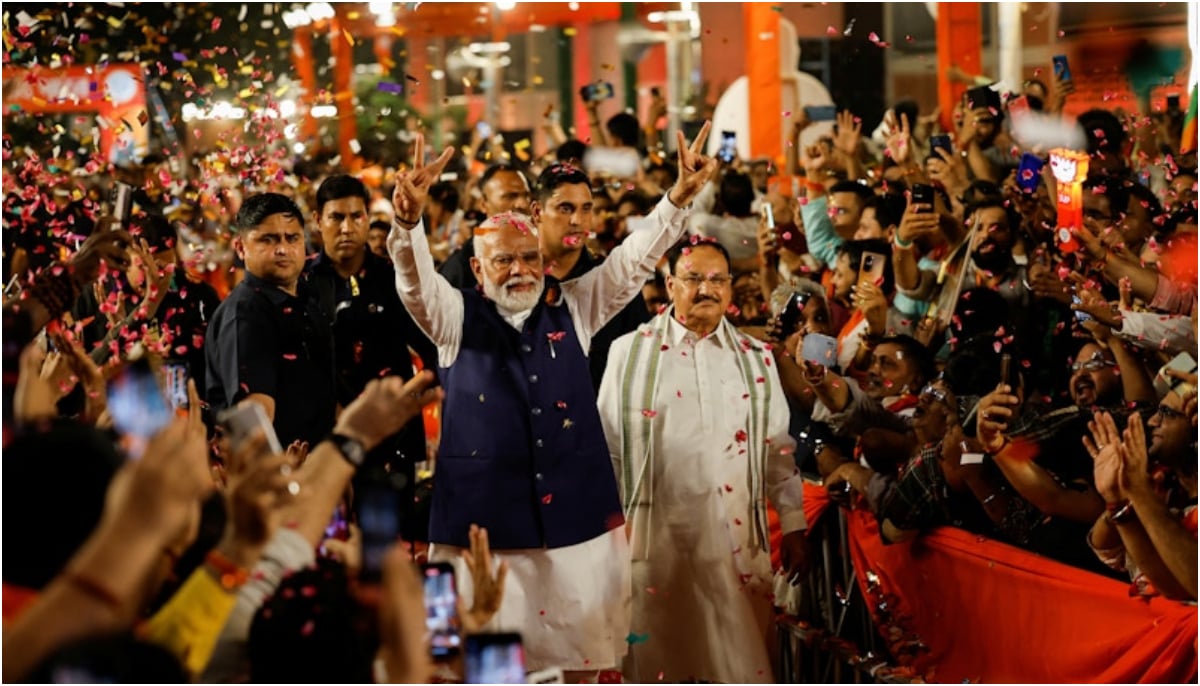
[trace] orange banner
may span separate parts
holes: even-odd
[[[930,682],[1091,683],[1197,683],[1197,607],[1159,598],[1148,600],[1130,595],[1127,585],[959,529],[939,528],[909,543],[884,545],[872,514],[856,509],[848,512],[850,552],[861,588],[876,619],[877,626],[902,664],[907,663]]]

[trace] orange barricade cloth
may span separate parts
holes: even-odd
[[[909,543],[887,545],[882,542],[875,519],[868,511],[847,511],[851,555],[859,583],[879,629],[896,660],[931,682],[1088,683],[1197,683],[1197,607],[1157,597],[1149,600],[1130,596],[1127,585],[961,530],[941,527]]]
[[[803,485],[803,508],[808,526],[808,532],[813,531],[819,518],[832,502],[824,486],[804,480]],[[768,503],[768,510],[769,542],[771,549],[772,568],[777,570],[782,568],[781,553],[782,532],[779,517],[773,506]]]

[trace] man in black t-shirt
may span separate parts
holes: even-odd
[[[293,201],[277,193],[263,193],[246,198],[234,219],[233,247],[246,266],[246,276],[216,311],[206,335],[205,350],[208,371],[206,397],[216,412],[246,399],[260,403],[272,420],[281,443],[285,446],[298,439],[315,446],[334,427],[335,414],[333,338],[328,315],[322,311],[318,299],[299,281],[305,261],[303,216]]]

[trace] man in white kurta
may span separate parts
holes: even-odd
[[[504,322],[518,331],[532,318],[545,315],[547,309],[565,307],[574,337],[561,331],[547,343],[551,358],[566,358],[580,353],[565,346],[578,345],[586,355],[593,334],[632,298],[667,248],[683,234],[687,213],[684,209],[716,169],[715,162],[698,154],[708,130],[707,124],[690,149],[679,135],[680,179],[651,215],[655,229],[631,237],[599,267],[550,291],[545,289],[537,232],[521,214],[492,217],[476,231],[476,254],[471,266],[489,304]],[[626,650],[629,584],[627,542],[619,520],[606,532],[574,545],[502,549],[493,536],[493,559],[509,565],[501,608],[485,630],[521,632],[525,644],[528,668],[536,670],[558,666],[571,673],[616,667]],[[387,245],[396,266],[396,288],[411,317],[438,347],[439,367],[450,369],[465,353],[465,299],[469,292],[456,290],[436,272],[420,219],[429,186],[448,157],[445,153],[431,169],[422,167],[420,143],[414,172],[399,175],[394,200],[396,216]],[[471,577],[461,558],[462,548],[431,538],[430,560],[455,563],[460,596],[471,596]],[[545,379],[530,376],[529,384],[576,384],[593,398],[585,365],[577,378]],[[509,363],[502,340],[494,343],[496,367]],[[570,220],[574,225],[591,208],[580,199]],[[479,403],[498,400],[479,394]],[[447,404],[451,403],[454,388],[447,388]],[[529,473],[529,480],[541,480],[544,475]],[[528,410],[540,417],[542,408],[535,406]],[[551,493],[541,501],[548,505],[554,501]],[[478,504],[463,501],[464,510]],[[457,420],[469,424],[468,415]]]
[[[701,242],[674,252],[667,284],[674,306],[644,326],[614,343],[597,401],[626,511],[633,559],[633,619],[624,676],[634,682],[697,680],[728,683],[774,681],[767,648],[772,629],[772,579],[764,497],[769,497],[783,524],[785,573],[797,573],[804,565],[804,518],[800,475],[792,460],[793,441],[788,434],[788,407],[768,348],[737,331],[723,316],[732,296],[728,257],[717,244]]]

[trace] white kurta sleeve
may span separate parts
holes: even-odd
[[[767,495],[780,517],[781,529],[784,534],[806,529],[807,523],[802,501],[803,487],[802,477],[794,461],[795,442],[789,432],[790,412],[774,362],[767,353],[768,370],[767,378],[771,391],[771,402],[768,408],[768,433],[771,441],[767,453],[766,477]]]
[[[418,327],[438,346],[439,366],[448,367],[453,363],[460,351],[464,316],[463,294],[436,272],[422,221],[409,231],[394,222],[386,243],[395,267],[395,286],[400,299]]]
[[[1191,318],[1179,315],[1164,315],[1156,313],[1125,310],[1122,313],[1122,327],[1114,330],[1115,334],[1141,348],[1162,350],[1172,353],[1196,350],[1196,345]]]
[[[576,325],[576,332],[585,351],[589,350],[592,336],[633,299],[666,251],[685,234],[689,210],[675,207],[665,195],[650,216],[655,222],[653,230],[634,232],[612,251],[603,264],[580,277],[563,283],[563,293]]]

